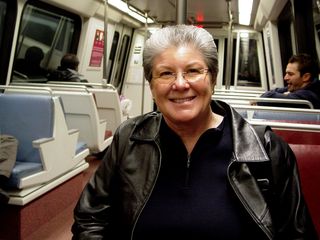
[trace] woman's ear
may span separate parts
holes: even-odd
[[[153,89],[153,85],[152,81],[149,81],[149,86],[151,91]]]
[[[212,73],[211,76],[212,77],[211,81],[212,87],[211,85],[212,89],[212,94],[214,94],[214,90],[216,85],[217,79],[217,74]]]
[[[153,83],[150,81],[149,84],[150,91],[152,96],[153,102],[155,100],[155,96]]]

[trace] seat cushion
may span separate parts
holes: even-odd
[[[9,180],[5,182],[5,187],[11,187],[18,188],[20,183],[20,179],[26,176],[39,172],[43,170],[42,164],[40,163],[30,162],[26,162],[16,161],[16,163],[10,176]]]
[[[76,149],[76,154],[80,153],[81,152],[86,149],[87,149],[87,144],[84,142],[77,142]]]

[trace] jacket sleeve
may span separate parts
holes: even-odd
[[[265,148],[271,160],[273,179],[273,199],[270,208],[272,218],[275,228],[275,239],[308,240],[318,239],[302,193],[297,165],[295,155],[287,143],[270,130],[265,132]]]
[[[261,97],[272,98],[282,98],[287,97],[282,93],[284,93],[288,90],[285,86],[285,88],[276,88],[272,90],[266,92],[261,95]]]
[[[72,227],[73,239],[104,239],[104,238],[110,227],[111,219],[111,200],[110,193],[111,183],[116,166],[117,152],[117,134],[115,134],[112,144],[108,147],[104,157],[100,165],[85,187],[74,210],[74,222]]]
[[[289,89],[285,88],[276,88],[276,89],[269,91],[266,92],[261,95],[261,97],[266,98],[271,98],[290,99],[304,99],[308,100],[312,102],[312,99],[318,97],[311,91],[302,89],[292,92],[291,92],[288,94],[283,94]]]

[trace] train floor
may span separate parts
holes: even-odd
[[[71,227],[73,223],[73,210],[77,201],[75,201],[71,204],[61,212],[48,222],[43,225],[36,231],[27,237],[26,240],[70,240],[72,237],[71,231]],[[84,186],[90,177],[94,172],[98,166],[101,160],[93,156],[89,156],[86,160],[87,160],[89,164],[89,168],[84,171],[83,186]]]

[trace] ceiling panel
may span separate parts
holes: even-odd
[[[228,4],[226,0],[187,0],[187,19],[188,23],[208,25],[217,26],[221,25],[228,24],[229,20],[228,8]],[[174,24],[176,21],[176,2],[179,1],[171,0],[129,0],[128,3],[143,12],[148,10],[148,15],[156,19],[158,23],[163,24]],[[238,24],[238,0],[231,0],[231,9],[234,20],[234,24]],[[253,0],[253,12],[255,13],[257,9],[260,0]],[[253,25],[255,16],[253,13],[251,20],[251,25]]]

